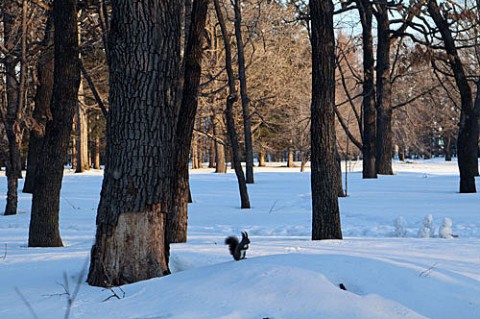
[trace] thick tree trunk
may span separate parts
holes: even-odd
[[[387,0],[381,0],[377,7],[377,12],[376,16],[377,22],[377,51],[376,84],[376,95],[377,99],[376,108],[377,112],[376,135],[376,162],[375,160],[377,174],[389,175],[393,175],[392,162],[392,151],[393,147],[392,138],[392,108],[391,104],[392,92],[392,87],[390,79],[390,74],[391,70],[390,65],[390,21],[388,15]]]
[[[372,25],[372,5],[369,0],[356,0],[360,16],[362,27],[363,68],[364,74],[362,111],[363,109],[363,134],[362,139],[363,145],[362,149],[363,161],[363,170],[362,174],[363,178],[377,178],[375,162],[376,117],[374,101],[375,92],[374,87],[374,57],[373,48]]]
[[[232,60],[230,44],[230,38],[228,34],[222,12],[218,0],[214,0],[215,11],[220,25],[225,48],[225,57],[228,80],[229,93],[227,97],[225,114],[227,130],[232,148],[232,165],[236,174],[239,187],[241,202],[241,208],[250,208],[250,204],[249,199],[245,177],[241,164],[240,153],[234,119],[232,114],[233,106],[238,99],[235,88],[234,77],[232,65]]]
[[[126,0],[117,0],[112,3],[111,31],[109,35],[110,107],[107,125],[107,147],[105,172],[100,202],[98,207],[96,239],[92,251],[90,268],[87,282],[92,285],[107,287],[125,284],[157,276],[168,274],[169,245],[167,230],[167,216],[171,211],[175,185],[176,137],[179,108],[178,92],[181,66],[180,58],[181,12],[181,2],[171,0],[159,0],[153,5],[148,2],[133,2]]]
[[[187,241],[187,229],[189,189],[188,160],[198,103],[198,95],[201,72],[202,54],[202,39],[206,21],[209,0],[194,0],[192,5],[190,17],[190,31],[188,35],[185,56],[185,64],[183,93],[179,115],[180,120],[177,127],[176,136],[177,153],[176,154],[176,168],[177,173],[175,194],[171,212],[168,219],[168,239],[170,243],[178,243]]]
[[[43,43],[44,47],[37,64],[38,80],[39,84],[35,96],[35,108],[33,112],[34,125],[30,132],[29,145],[27,159],[27,168],[23,191],[25,193],[33,193],[35,182],[35,173],[38,161],[41,154],[46,124],[52,118],[50,108],[52,97],[54,81],[54,43],[53,20],[50,14]]]
[[[311,114],[311,159],[312,219],[312,240],[331,239],[342,239],[338,201],[337,179],[335,157],[335,115],[334,111],[335,95],[335,42],[333,24],[333,14],[334,6],[331,0],[310,0],[311,31],[312,57],[312,91]]]
[[[65,160],[71,135],[74,110],[77,98],[80,75],[78,60],[77,21],[76,11],[77,7],[77,0],[55,0],[53,7],[53,13],[55,29],[55,54],[53,97],[51,107],[52,119],[47,122],[42,151],[35,172],[35,181],[33,193],[29,237],[29,247],[51,247],[62,246],[59,230],[59,217],[60,195]]]
[[[241,6],[240,0],[233,0],[232,2],[234,6],[235,17],[234,21],[236,42],[237,46],[238,70],[238,74],[240,85],[240,90],[242,109],[244,127],[245,143],[246,165],[246,181],[249,185],[254,183],[253,160],[253,141],[251,129],[251,125],[249,99],[247,91],[247,81],[243,40],[241,28],[242,19]]]

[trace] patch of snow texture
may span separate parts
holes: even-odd
[[[407,233],[406,225],[407,226],[405,219],[402,217],[398,217],[394,222],[395,231],[394,232],[394,236],[397,237],[406,237]]]
[[[418,236],[420,238],[433,238],[435,230],[433,226],[433,216],[430,214],[426,216],[425,217],[423,221],[423,227],[419,229]]]

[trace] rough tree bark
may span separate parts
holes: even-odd
[[[478,171],[478,147],[479,125],[478,120],[480,109],[480,105],[475,106],[473,102],[472,90],[466,76],[464,68],[448,23],[442,15],[438,6],[435,0],[429,0],[427,7],[428,11],[440,32],[445,46],[445,50],[449,58],[449,63],[454,75],[455,81],[460,94],[461,102],[461,111],[458,135],[457,143],[458,163],[460,174],[460,193],[476,193],[475,176]]]
[[[177,174],[174,200],[168,220],[169,243],[178,243],[187,241],[187,230],[189,187],[189,180],[188,167],[189,155],[198,103],[198,95],[201,72],[202,54],[202,44],[207,14],[208,5],[210,0],[194,0],[192,5],[190,17],[190,31],[188,34],[186,49],[184,59],[185,66],[182,97],[179,116],[182,120],[178,124],[176,134],[176,143],[177,147],[176,160],[176,168]]]
[[[312,240],[333,239],[341,239],[342,237],[339,212],[335,153],[335,115],[334,111],[335,95],[335,44],[333,24],[333,14],[334,6],[331,0],[310,0],[311,29],[312,59],[312,91],[311,114],[311,166],[312,212]]]
[[[387,0],[380,0],[377,5],[376,17],[377,23],[377,55],[376,78],[376,109],[377,113],[376,118],[376,158],[375,162],[377,174],[389,175],[393,175],[392,162],[392,151],[393,147],[392,138],[392,107],[391,103],[392,95],[392,85],[390,79],[390,48],[391,44],[389,30],[390,32],[390,22],[388,12]]]
[[[363,99],[362,103],[363,117],[363,133],[362,140],[363,144],[362,148],[363,162],[363,178],[377,178],[375,163],[375,152],[376,126],[375,128],[376,117],[374,101],[374,57],[373,48],[372,25],[372,5],[369,0],[356,0],[362,26],[363,70]]]
[[[92,285],[106,287],[119,285],[168,274],[169,245],[167,233],[167,216],[171,211],[174,192],[176,137],[179,107],[178,98],[181,73],[180,48],[181,26],[181,1],[159,0],[146,2],[126,0],[114,0],[112,4],[112,14],[109,38],[108,58],[110,70],[110,85],[109,110],[107,124],[106,164],[100,202],[98,207],[96,239],[91,252],[91,262],[87,282]]]
[[[27,160],[27,167],[23,190],[24,193],[33,193],[35,182],[35,174],[37,163],[41,154],[46,124],[52,117],[50,109],[53,91],[54,79],[54,31],[52,14],[50,12],[42,45],[43,49],[37,64],[37,75],[38,83],[35,99],[35,108],[33,112],[33,126],[30,132]]]
[[[71,134],[74,110],[77,99],[78,90],[80,79],[80,72],[78,62],[77,17],[76,13],[77,5],[77,0],[55,0],[53,6],[53,15],[55,32],[54,41],[55,45],[54,78],[53,93],[51,105],[52,119],[47,121],[42,150],[35,172],[35,181],[33,193],[29,234],[29,247],[55,247],[62,246],[59,229],[59,215],[60,193],[66,155]]]
[[[241,201],[241,208],[250,208],[250,204],[245,177],[241,164],[237,133],[236,134],[235,124],[232,113],[234,103],[237,101],[238,97],[236,93],[232,64],[232,60],[230,44],[230,38],[228,34],[220,5],[218,0],[214,0],[214,4],[217,17],[220,26],[225,48],[225,57],[228,80],[229,93],[227,97],[226,104],[225,114],[227,129],[232,149],[232,165],[234,168],[239,186],[239,189]]]
[[[237,48],[238,66],[238,74],[240,85],[240,91],[244,128],[246,165],[246,181],[249,185],[254,183],[253,161],[253,141],[251,129],[251,125],[249,101],[247,90],[247,81],[245,61],[244,46],[241,29],[242,17],[240,0],[232,0],[235,16],[234,23]]]

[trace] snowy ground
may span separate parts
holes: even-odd
[[[375,180],[361,180],[360,163],[354,163],[348,177],[348,197],[340,200],[344,241],[310,241],[311,224],[310,173],[284,167],[256,169],[256,184],[248,186],[253,209],[241,210],[234,173],[218,175],[207,169],[192,171],[191,184],[194,203],[190,205],[188,244],[173,245],[171,259],[172,275],[108,290],[88,286],[85,282],[85,271],[95,231],[95,217],[103,172],[95,171],[79,175],[66,171],[62,192],[60,224],[65,248],[27,248],[30,196],[20,194],[20,213],[16,216],[0,216],[0,318],[62,318],[66,316],[68,292],[72,295],[79,288],[68,318],[271,318],[449,318],[480,318],[480,194],[458,194],[457,164],[434,160],[409,163],[395,163],[396,176],[382,176]],[[227,235],[238,234],[243,230],[248,231],[252,242],[245,261],[233,262],[223,241]],[[438,230],[446,216],[453,221],[452,231],[458,238],[438,239]],[[430,213],[433,217],[434,238],[418,238],[425,217]],[[6,177],[0,177],[0,192],[5,193]],[[394,227],[394,220],[405,222],[404,229]],[[346,286],[347,291],[337,288],[341,282]],[[0,207],[6,205],[3,198]]]

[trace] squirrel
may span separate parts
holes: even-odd
[[[236,261],[243,259],[245,259],[247,249],[249,248],[250,241],[248,237],[248,233],[246,232],[242,232],[242,238],[240,242],[239,242],[238,238],[234,236],[230,236],[225,239],[225,244],[230,246],[229,247],[230,253]]]

